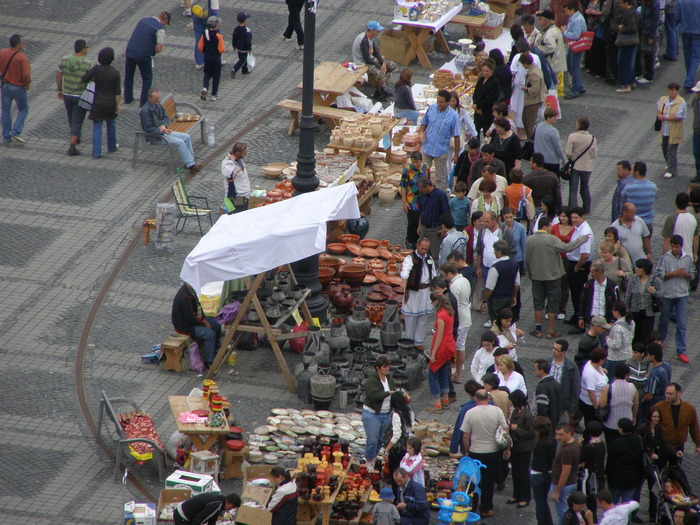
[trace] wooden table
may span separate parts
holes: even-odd
[[[314,90],[313,95],[315,104],[325,106],[329,106],[335,101],[337,97],[347,92],[360,78],[368,70],[368,66],[362,66],[353,71],[336,62],[323,62],[314,69]],[[303,82],[298,85],[298,88],[303,88]]]
[[[429,37],[431,33],[435,33],[436,43],[443,52],[449,53],[449,48],[444,36],[442,29],[452,18],[459,14],[462,9],[462,4],[454,7],[435,22],[416,22],[403,19],[393,19],[392,24],[402,25],[408,39],[411,45],[406,52],[404,59],[409,64],[416,56],[424,69],[433,69],[432,65],[425,52],[423,44]]]
[[[183,423],[179,421],[179,415],[183,412],[190,412],[196,410],[209,409],[202,397],[188,396],[168,396],[169,405],[177,427],[180,432],[188,436],[199,451],[209,450],[214,444],[218,438],[230,432],[228,423],[223,427],[210,427],[205,424],[201,424]],[[203,435],[207,438],[203,441],[202,439]]]

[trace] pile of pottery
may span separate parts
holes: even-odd
[[[298,306],[298,302],[306,292],[306,287],[299,285],[293,285],[292,282],[286,279],[286,272],[276,276],[272,270],[266,276],[261,285],[256,292],[260,303],[264,310],[267,320],[273,325],[284,315]],[[253,324],[260,324],[260,320],[259,315],[252,302],[251,303],[244,319],[246,323]],[[229,299],[242,302],[245,296],[246,291],[241,291],[232,293]]]
[[[315,442],[322,446],[332,446],[338,442],[347,452],[346,460],[349,461],[351,454],[361,458],[364,454],[365,434],[361,415],[353,413],[344,414],[325,411],[300,410],[281,408],[273,408],[265,424],[257,427],[249,437],[248,444],[250,450],[248,461],[255,463],[263,461],[269,464],[281,464],[289,468],[297,469],[305,454],[311,453]]]
[[[390,130],[395,122],[395,119],[390,115],[378,115],[358,114],[355,116],[342,118],[340,125],[332,131],[329,146],[335,148],[341,148],[349,150],[363,150],[369,147],[373,144]]]
[[[421,146],[421,142],[419,134],[416,132],[409,132],[404,135],[402,139],[403,149],[407,154],[420,150]]]

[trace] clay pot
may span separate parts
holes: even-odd
[[[353,145],[354,140],[354,136],[351,132],[346,132],[343,136],[342,142],[344,147],[347,148],[351,148]]]
[[[380,339],[383,346],[385,347],[397,347],[401,333],[401,322],[398,310],[398,302],[394,300],[387,300],[385,303],[385,307],[381,323]]]
[[[360,239],[360,236],[355,234],[349,233],[347,234],[342,234],[337,236],[337,240],[340,242],[345,243],[351,242],[352,243],[358,243]]]
[[[338,255],[343,254],[347,249],[346,245],[343,243],[332,243],[327,245],[327,251],[328,251],[333,254]]]
[[[347,264],[340,269],[340,275],[346,282],[352,286],[360,286],[367,272],[367,269],[365,265],[353,264]]]
[[[332,267],[324,266],[319,266],[319,282],[324,289],[329,285],[336,273],[336,272]]]
[[[346,331],[353,348],[360,345],[361,342],[368,338],[371,331],[371,323],[366,315],[366,308],[363,306],[355,306],[352,310],[352,316],[347,319],[346,324]]]
[[[334,289],[332,295],[329,291],[329,295],[332,303],[335,307],[338,313],[346,314],[350,313],[353,305],[354,299],[353,295],[350,292],[350,287],[347,285],[342,285],[338,288]]]
[[[367,265],[367,263],[365,259],[361,257],[356,257],[352,259],[351,258],[351,263],[361,265],[366,267]]]
[[[360,239],[364,239],[369,229],[369,222],[365,219],[364,214],[361,213],[361,217],[358,219],[349,219],[347,222],[347,228],[350,233],[358,235]]]
[[[386,206],[390,205],[394,200],[396,196],[396,188],[391,184],[382,183],[378,195],[380,203]]]
[[[325,254],[321,254],[319,258],[319,266],[322,267],[332,268],[334,270],[334,274],[338,272],[340,265],[340,259],[335,257],[329,256]]]
[[[371,129],[372,137],[376,139],[381,137],[384,129],[382,119],[378,118],[371,118],[369,121]]]
[[[376,249],[380,244],[380,241],[375,239],[362,239],[364,240],[360,241],[360,245],[365,248],[372,248]]]

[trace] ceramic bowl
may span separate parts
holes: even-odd
[[[336,272],[333,268],[326,266],[319,266],[319,282],[323,288],[327,287],[329,285],[336,273]],[[294,427],[291,429],[294,430]]]
[[[337,240],[342,243],[353,242],[351,243],[356,243],[360,241],[360,236],[355,234],[351,234],[347,233],[349,234],[341,234],[337,236]]]
[[[336,257],[328,256],[323,256],[323,255],[319,257],[319,267],[326,267],[331,268],[337,273],[340,267],[341,259]]]
[[[347,264],[341,268],[340,275],[346,282],[352,286],[359,286],[362,282],[367,272],[366,266],[362,266],[358,264]]]
[[[287,163],[277,162],[272,162],[268,164],[268,167],[273,168],[274,168],[283,170],[291,166]]]
[[[277,168],[273,168],[268,166],[264,166],[263,168],[262,166],[262,171],[265,177],[269,179],[277,179],[282,173],[283,169]]]
[[[339,255],[344,253],[348,249],[347,248],[346,244],[342,243],[332,243],[327,245],[327,251],[335,255]]]
[[[360,245],[363,247],[368,248],[376,248],[380,245],[380,241],[375,239],[364,239],[360,241]]]

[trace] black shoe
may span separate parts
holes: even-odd
[[[678,60],[677,58],[671,58],[667,55],[665,54],[661,57],[665,60],[669,61],[674,62]]]
[[[564,324],[571,325],[577,325],[577,320],[575,319],[567,319],[563,321]]]
[[[250,71],[243,71],[242,73],[243,75],[247,75],[250,74]]]
[[[568,331],[568,334],[571,335],[581,334],[584,333],[584,329],[576,327]]]
[[[637,516],[634,516],[629,520],[633,523],[644,523],[644,522],[641,518]]]
[[[123,102],[123,103],[129,105],[127,104],[131,104],[135,101],[132,99],[133,100],[128,100],[124,99]]]
[[[605,80],[606,83],[610,85],[616,86],[618,83],[617,84],[617,80],[615,77],[611,76],[612,77],[607,77]]]
[[[503,483],[498,483],[496,486],[497,491],[503,491],[505,488],[505,484]]]
[[[70,156],[75,156],[80,154],[80,153],[79,149],[78,151],[75,145],[71,144],[68,149],[66,153]]]
[[[230,74],[230,78],[233,79],[235,79],[236,75],[236,71],[232,69]]]

